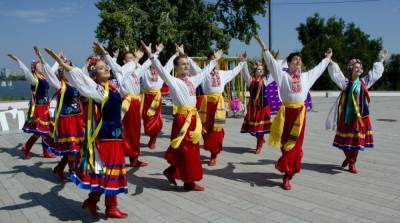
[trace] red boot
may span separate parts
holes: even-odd
[[[189,182],[191,183],[184,183],[184,189],[188,191],[203,191],[206,189],[200,185],[193,182]]]
[[[100,199],[101,193],[97,192],[91,192],[90,194],[89,192],[89,197],[84,201],[82,207],[83,209],[87,209],[91,214],[94,217],[98,217],[99,215],[97,211],[97,204]]]
[[[68,155],[68,162],[69,172],[76,172],[76,166],[77,162],[76,155]]]
[[[156,143],[157,137],[155,136],[156,137],[153,136],[152,138],[151,136],[148,144],[148,147],[153,150],[154,149],[156,148]]]
[[[341,166],[342,168],[346,168],[344,167],[348,166],[349,163],[347,157],[343,162]]]
[[[355,166],[355,163],[351,163],[349,166],[349,171],[352,173],[357,174],[358,172]]]
[[[56,156],[52,153],[47,150],[47,148],[43,148],[43,154],[44,158],[55,158]]]
[[[216,165],[216,161],[217,155],[216,154],[212,154],[210,159],[208,163],[209,166],[215,166]]]
[[[138,157],[134,158],[130,157],[130,162],[129,166],[132,167],[144,167],[148,165],[148,163],[144,162],[138,160]]]
[[[29,155],[31,149],[35,143],[39,138],[40,136],[35,134],[31,136],[22,148],[21,151],[24,155],[26,160],[31,158]]]
[[[163,171],[163,175],[168,179],[169,183],[175,185],[176,187],[177,183],[174,176],[175,168],[172,166],[169,167]]]
[[[106,196],[105,199],[106,212],[106,216],[109,218],[127,218],[128,216],[128,214],[123,212],[117,208],[117,196]]]
[[[357,162],[358,150],[351,150],[349,153],[349,171],[352,173],[357,174],[358,171],[357,170],[355,166],[356,160]]]
[[[68,160],[68,158],[65,154],[65,157],[64,155],[58,164],[53,170],[53,173],[58,176],[61,180],[67,180],[66,176],[64,175],[64,171],[66,164],[67,166]]]
[[[287,174],[285,174],[283,178],[283,186],[282,184],[283,189],[287,190],[291,190],[292,187],[291,186],[290,181],[291,177]]]
[[[262,135],[258,135],[257,138],[257,146],[255,152],[255,154],[260,154],[263,148],[263,144],[265,143],[264,136]]]
[[[25,159],[29,160],[30,158],[31,160],[30,154],[29,156],[30,149],[27,148],[25,144],[21,149],[21,153],[24,155]]]

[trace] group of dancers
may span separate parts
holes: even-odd
[[[362,62],[357,59],[350,60],[344,74],[332,58],[332,49],[328,49],[323,60],[314,68],[306,72],[302,71],[303,64],[300,53],[292,53],[283,61],[276,61],[259,36],[254,36],[261,48],[265,65],[257,63],[253,66],[251,75],[248,67],[246,53],[242,54],[240,63],[232,70],[219,70],[218,63],[224,51],[218,50],[209,56],[203,69],[185,54],[183,45],[176,44],[176,52],[163,67],[158,57],[164,47],[161,43],[155,47],[155,52],[142,41],[140,50],[124,52],[122,66],[98,43],[94,44],[95,55],[90,56],[83,68],[76,67],[63,55],[48,48],[44,49],[56,62],[52,67],[46,62],[38,48],[33,47],[39,61],[33,61],[29,70],[13,53],[8,55],[18,63],[32,89],[32,97],[23,131],[32,134],[21,150],[26,159],[30,158],[29,153],[34,143],[42,136],[43,157],[63,156],[52,172],[65,181],[64,168],[69,165],[68,178],[80,188],[91,190],[82,207],[89,210],[93,216],[98,216],[97,207],[101,194],[105,195],[106,216],[112,218],[125,218],[129,215],[118,208],[116,194],[128,192],[125,157],[129,157],[131,167],[143,167],[148,164],[139,160],[141,124],[143,119],[144,133],[150,137],[148,147],[155,150],[158,136],[163,126],[161,111],[162,102],[160,90],[165,82],[168,87],[175,108],[169,146],[164,157],[170,165],[163,173],[170,184],[177,185],[177,179],[183,181],[183,189],[190,191],[203,191],[204,187],[197,183],[203,176],[199,142],[203,136],[204,149],[210,152],[209,166],[214,166],[223,147],[226,116],[223,93],[225,85],[241,73],[250,92],[245,118],[240,131],[255,136],[257,141],[255,153],[260,154],[265,142],[264,135],[269,133],[269,145],[281,148],[282,155],[274,166],[283,174],[282,186],[286,191],[291,189],[290,179],[301,170],[302,151],[306,122],[306,111],[304,102],[311,87],[327,68],[331,78],[342,91],[330,112],[326,124],[327,129],[336,129],[333,145],[344,151],[345,157],[342,167],[349,166],[349,172],[358,173],[355,165],[359,151],[374,146],[368,106],[370,101],[368,90],[382,75],[384,68],[383,63],[387,55],[386,49],[365,77],[360,77],[364,72]],[[277,83],[282,105],[273,120],[271,117],[266,86],[273,81]],[[52,120],[49,113],[50,100],[48,92],[50,86],[56,89],[57,104]],[[196,89],[201,85],[204,91],[201,101],[197,102]],[[145,53],[148,58],[143,64],[139,63]],[[141,79],[144,87],[141,91]]]

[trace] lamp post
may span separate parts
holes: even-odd
[[[272,50],[272,25],[271,16],[272,18],[271,13],[271,4],[272,0],[268,0],[268,28],[269,26],[268,30],[269,44],[269,50]]]

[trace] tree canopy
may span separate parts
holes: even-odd
[[[338,63],[344,73],[349,60],[356,57],[362,61],[366,72],[372,67],[373,63],[377,61],[379,53],[382,49],[382,38],[373,39],[353,23],[345,23],[344,19],[332,17],[326,20],[318,14],[314,14],[313,16],[307,18],[306,22],[301,24],[297,27],[298,37],[303,46],[301,52],[304,64],[308,70],[322,59],[323,59],[325,50],[330,47],[332,48],[334,53],[333,60]],[[328,75],[323,75],[316,83],[313,87],[314,90],[320,90],[335,89],[335,84],[330,79]]]
[[[133,48],[137,47],[140,40],[155,43],[163,42],[166,46],[165,50],[167,55],[171,55],[175,50],[173,43],[184,43],[186,54],[200,56],[205,56],[212,52],[213,48],[221,48],[225,50],[229,50],[229,43],[232,38],[237,38],[248,43],[252,36],[256,34],[259,27],[254,18],[257,15],[264,15],[267,0],[223,0],[215,1],[193,0],[100,0],[96,5],[100,12],[101,21],[96,30],[97,38],[102,42],[107,44],[108,50],[121,49],[125,44]]]

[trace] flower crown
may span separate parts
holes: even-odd
[[[99,59],[96,56],[92,55],[87,59],[87,70],[91,78],[92,77],[93,77],[97,75],[97,72],[96,67],[95,67]]]

